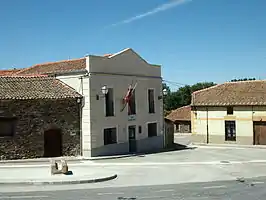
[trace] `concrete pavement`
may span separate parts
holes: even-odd
[[[76,185],[46,185],[40,186],[36,185],[28,186],[20,186],[12,187],[1,185],[0,192],[38,191],[65,190],[75,189],[78,190],[86,188],[88,189],[99,188],[114,188],[140,186],[149,186],[173,184],[181,184],[185,183],[218,181],[229,180],[235,180],[242,177],[247,178],[266,176],[266,149],[225,147],[203,146],[197,146],[196,148],[183,150],[129,157],[116,159],[100,160],[82,160],[69,162],[70,169],[74,173],[73,177],[84,177],[85,173],[89,177],[93,176],[102,177],[98,175],[119,175],[116,179],[101,183]],[[22,164],[0,163],[0,178],[8,176],[14,178],[21,177],[21,181],[27,175],[32,178],[36,178],[41,173],[33,173],[31,168],[37,166],[44,171],[42,174],[50,175],[49,170],[49,163],[30,164],[20,163]],[[77,173],[82,172],[81,175]]]
[[[14,199],[29,200],[27,199],[56,200],[71,200],[75,199],[84,200],[93,200],[97,199],[102,200],[143,200],[147,199],[156,200],[158,199],[163,200],[201,200],[210,199],[229,200],[227,199],[236,200],[249,200],[251,199],[264,200],[266,193],[265,189],[266,185],[266,177],[257,178],[247,179],[243,182],[235,181],[223,181],[207,182],[197,183],[175,184],[144,186],[140,186],[112,188],[82,189],[78,190],[74,189],[70,189],[66,191],[46,191],[32,192],[10,193],[4,193],[0,194],[0,200]]]
[[[76,164],[77,165],[69,165],[69,169],[74,173],[71,175],[67,175],[61,174],[55,175],[51,175],[50,166],[48,165],[36,166],[38,165],[27,165],[23,166],[19,165],[11,166],[13,165],[5,165],[0,166],[0,185],[4,185],[4,186],[12,184],[13,185],[40,185],[51,184],[55,185],[62,184],[71,184],[92,183],[106,181],[114,179],[118,176],[114,171],[110,170],[104,170],[101,168],[94,168],[91,170],[88,165]]]
[[[85,161],[80,164],[70,164],[73,166],[80,167],[87,170],[92,173],[108,172],[117,173],[118,177],[116,179],[101,183],[76,185],[57,185],[53,186],[45,185],[40,188],[39,186],[15,187],[9,187],[1,184],[0,192],[38,191],[39,190],[46,191],[57,190],[55,191],[75,189],[78,190],[86,188],[88,189],[99,188],[114,188],[140,186],[149,186],[175,184],[202,182],[222,181],[225,180],[236,180],[241,177],[250,178],[266,176],[266,158],[265,160],[266,150],[262,149],[245,149],[200,147],[195,149],[194,149],[153,154],[137,157],[124,158],[111,160]],[[6,173],[14,174],[13,171],[6,171]],[[0,165],[0,172],[2,168]]]

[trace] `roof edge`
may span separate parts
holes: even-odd
[[[32,66],[22,69],[15,73],[13,74],[15,75],[19,74],[34,68],[36,67],[43,66],[51,64],[61,63],[64,62],[68,62],[81,60],[86,59],[86,57],[82,57],[82,58],[73,59],[65,60],[51,62],[47,62],[39,64],[36,64]]]

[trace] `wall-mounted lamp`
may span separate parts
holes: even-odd
[[[106,85],[104,85],[101,89],[102,94],[105,95],[108,93],[108,89]]]
[[[162,96],[162,95],[158,96],[158,100],[164,99],[163,98],[164,95],[165,97],[166,96],[168,92],[167,93],[167,89],[163,89],[162,92],[163,95],[163,96]]]
[[[163,95],[166,96],[168,92],[167,89],[163,89]]]
[[[197,118],[197,111],[194,111],[195,118]]]
[[[105,97],[106,95],[107,93],[108,95],[108,87],[105,85],[101,87],[101,91],[102,95],[98,95],[97,93],[96,98],[98,101],[100,98],[101,97]]]

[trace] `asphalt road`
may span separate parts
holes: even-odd
[[[0,200],[14,199],[27,200],[31,199],[54,200],[93,200],[97,199],[102,200],[136,200],[145,199],[158,200],[156,199],[165,200],[197,200],[201,200],[210,199],[214,200],[218,199],[227,200],[231,199],[232,200],[264,200],[266,197],[266,177],[261,177],[259,178],[247,179],[242,182],[242,180],[225,181],[221,181],[201,183],[192,183],[169,185],[140,186],[128,187],[87,189],[60,191],[50,191],[11,193],[4,193],[0,194]]]

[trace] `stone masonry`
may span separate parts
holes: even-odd
[[[80,105],[74,97],[70,99],[54,100],[50,99],[44,100],[45,99],[33,100],[0,100],[0,117],[16,117],[17,119],[15,130],[15,135],[12,137],[4,137],[0,138],[0,160],[13,159],[21,159],[42,157],[44,152],[44,132],[50,124],[54,125],[62,130],[62,146],[63,156],[75,156],[80,155]]]

